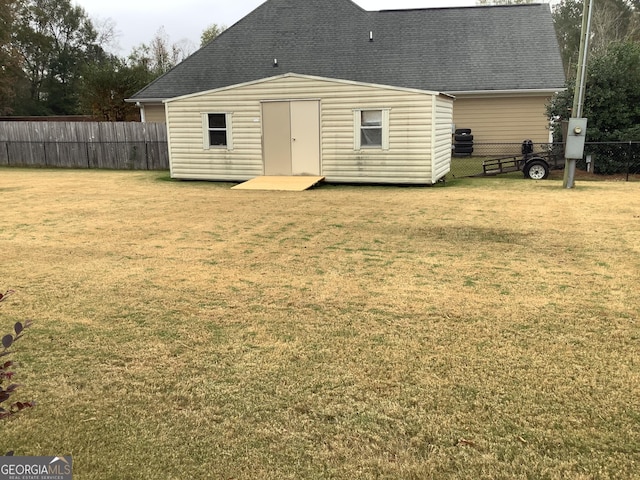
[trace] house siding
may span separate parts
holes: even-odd
[[[456,96],[454,107],[453,118],[456,128],[471,128],[476,143],[519,143],[526,139],[530,139],[537,143],[545,143],[549,141],[549,124],[546,114],[546,106],[552,98],[547,94],[519,96],[514,95],[508,96],[489,95],[485,96],[465,96],[461,94]]]
[[[442,96],[442,112],[434,111],[434,95],[430,92],[412,91],[302,76],[283,76],[258,82],[171,100],[166,103],[170,144],[171,170],[173,178],[223,180],[237,181],[249,179],[263,174],[261,111],[261,102],[277,100],[320,100],[320,127],[321,173],[328,181],[343,182],[399,183],[430,184],[439,173],[433,171],[431,164],[433,151],[438,152],[439,172],[448,171],[450,160],[450,120],[446,124],[447,138],[440,132],[434,137],[432,130],[433,118],[446,118],[452,102],[451,98]],[[354,150],[354,113],[358,109],[389,109],[389,150],[367,149]],[[233,149],[203,149],[202,114],[214,112],[231,113],[233,132]]]
[[[144,104],[144,121],[151,123],[166,123],[166,117],[165,108],[163,104]]]

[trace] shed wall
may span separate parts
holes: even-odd
[[[549,141],[549,124],[545,111],[551,97],[545,94],[538,95],[516,96],[474,96],[466,97],[462,95],[457,96],[454,105],[453,120],[457,128],[471,128],[474,136],[474,141],[478,143],[520,143],[526,139],[531,139],[536,143],[545,143]]]
[[[434,183],[446,175],[450,171],[451,159],[451,147],[452,143],[451,130],[451,126],[453,119],[453,102],[451,98],[440,96],[434,97],[434,117],[432,122],[434,126],[433,133],[434,139],[433,143],[432,162],[432,183]]]
[[[263,174],[261,115],[260,102],[274,100],[320,99],[321,173],[328,181],[347,182],[413,183],[430,184],[435,175],[431,167],[431,155],[434,148],[432,95],[359,84],[351,84],[327,80],[296,77],[282,77],[266,81],[173,100],[166,104],[170,142],[171,169],[173,178],[223,180],[245,180]],[[389,109],[389,150],[369,149],[354,150],[354,111],[358,109]],[[233,149],[203,149],[202,114],[231,112],[233,135]],[[444,137],[438,136],[441,161],[445,164]],[[450,121],[447,125],[450,143]]]

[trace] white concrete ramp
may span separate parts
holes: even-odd
[[[262,190],[285,191],[303,191],[312,187],[325,179],[323,176],[260,176],[230,188],[241,190]]]

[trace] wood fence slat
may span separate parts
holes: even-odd
[[[94,122],[85,124],[84,128],[84,140],[86,141],[87,157],[87,164],[88,168],[98,168],[100,158],[102,154],[102,150],[100,144],[99,124]]]
[[[74,168],[82,168],[86,166],[86,150],[84,147],[84,141],[79,141],[78,132],[76,127],[77,123],[71,122],[60,122],[53,129],[56,138],[52,139],[52,143],[57,143],[57,163],[53,164],[53,159],[47,163],[52,166]]]
[[[141,170],[147,170],[146,138],[147,136],[147,127],[144,123],[142,128],[134,128],[133,123],[123,123],[125,138],[127,145],[127,163],[132,169]]]
[[[0,166],[7,166],[9,165],[9,161],[8,148],[9,144],[8,141],[4,140],[0,140]]]
[[[89,162],[89,158],[88,141],[90,133],[90,124],[84,125],[83,127],[83,122],[66,122],[69,129],[69,141],[72,141],[72,150],[69,162],[74,166],[71,168],[88,168]]]
[[[116,154],[112,131],[111,124],[107,123],[99,123],[98,127],[100,143],[100,149],[101,151],[98,160],[97,168],[107,169],[108,168],[114,168],[113,160]]]
[[[117,123],[112,123],[114,136],[113,140],[116,146],[116,154],[117,162],[114,168],[119,169],[130,169],[129,151],[126,142],[125,126],[119,122]]]
[[[46,154],[44,150],[44,139],[43,129],[34,123],[29,122],[26,131],[20,133],[20,140],[23,142],[21,151],[23,156],[24,166],[38,166],[42,159],[44,160],[44,164],[46,167]],[[28,138],[30,141],[26,142]]]
[[[161,123],[148,123],[149,133],[149,142],[147,150],[148,156],[148,169],[153,170],[162,170],[167,168],[169,164],[168,151],[167,132],[166,125]]]

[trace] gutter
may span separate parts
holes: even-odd
[[[123,99],[127,103],[134,103],[137,105],[136,106],[140,107],[140,104],[145,103],[150,103],[161,104],[167,98],[145,98],[137,99],[133,98]]]
[[[499,95],[525,95],[548,94],[554,94],[560,91],[566,90],[566,87],[559,87],[561,88],[538,89],[529,89],[507,90],[483,90],[461,91],[451,91],[447,93],[457,96],[460,95],[492,95],[490,94]]]

